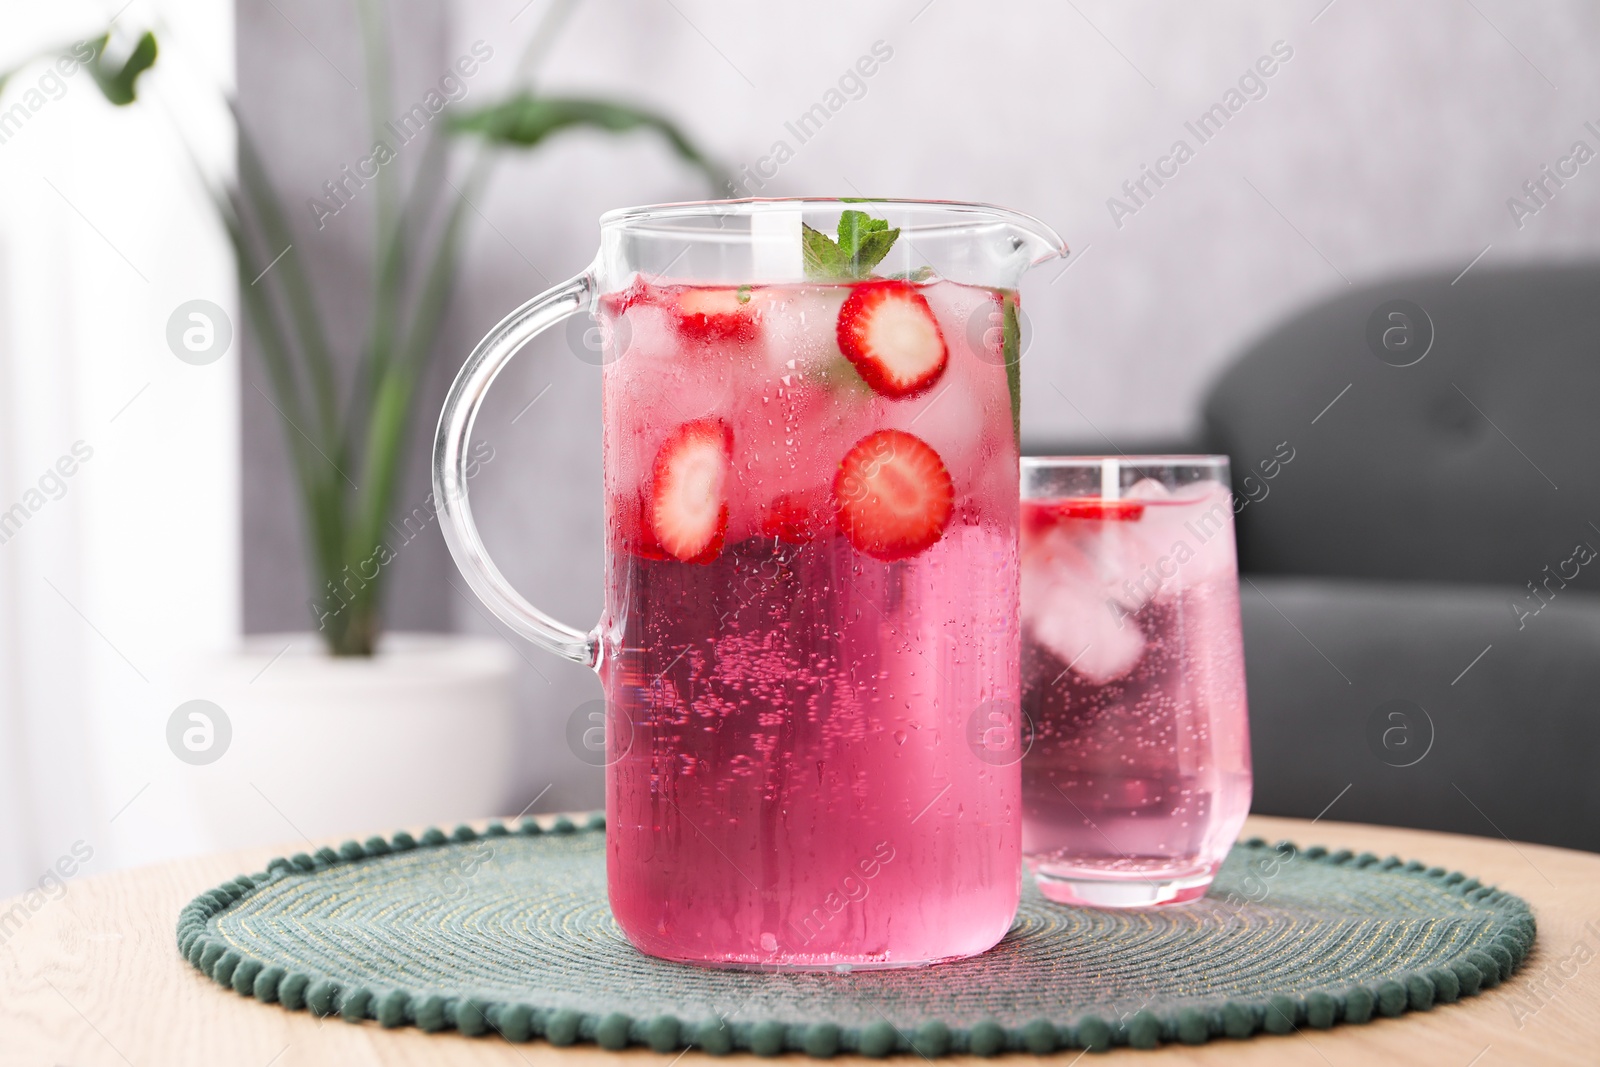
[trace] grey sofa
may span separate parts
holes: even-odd
[[[1202,439],[1177,447],[1230,455],[1237,495],[1243,614],[1255,773],[1255,812],[1352,820],[1494,836],[1600,851],[1600,359],[1600,266],[1544,266],[1495,271],[1480,265],[1463,276],[1427,275],[1350,290],[1296,315],[1261,337],[1219,378],[1204,405]]]

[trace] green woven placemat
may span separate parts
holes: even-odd
[[[177,943],[190,962],[222,985],[265,1002],[351,1020],[567,1045],[588,1040],[613,1049],[635,1044],[670,1050],[891,1054],[995,1053],[1246,1037],[1425,1010],[1498,983],[1516,970],[1535,940],[1535,920],[1524,901],[1463,875],[1418,863],[1251,840],[1235,847],[1207,898],[1178,908],[1115,912],[1062,907],[1042,899],[1028,878],[1016,922],[1003,943],[981,957],[919,969],[838,973],[717,970],[659,961],[628,946],[605,903],[603,818],[580,828],[569,821],[426,832],[419,841],[404,833],[283,859],[198,896],[180,914]]]

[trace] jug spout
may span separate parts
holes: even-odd
[[[1070,254],[1062,237],[1048,224],[1028,214],[993,205],[973,203],[929,202],[909,214],[910,236],[905,251],[910,259],[924,254],[937,274],[955,281],[1015,290],[1029,268]]]
[[[1070,250],[1062,238],[1054,229],[1035,217],[1021,213],[996,208],[1002,214],[1010,231],[1010,239],[1020,255],[1026,257],[1028,266],[1035,266],[1051,260],[1067,256]]]
[[[1028,268],[1069,255],[1069,250],[1065,242],[1054,229],[1035,217],[1007,209],[983,205],[995,214],[1001,232],[998,240],[1010,249],[1010,257],[1003,256],[996,266],[1001,275],[992,283],[1004,288],[1015,288]]]

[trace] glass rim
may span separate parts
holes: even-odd
[[[1049,469],[1099,468],[1109,461],[1115,461],[1127,467],[1219,467],[1229,465],[1231,457],[1221,454],[1157,454],[1147,455],[1104,454],[1098,455],[1043,456],[1024,455],[1019,458],[1022,466]]]
[[[662,203],[613,209],[602,214],[598,222],[602,230],[621,228],[637,231],[665,230],[681,240],[692,235],[710,239],[726,240],[729,235],[713,230],[686,230],[669,227],[671,222],[731,215],[757,215],[807,209],[856,209],[872,214],[875,207],[947,215],[946,221],[916,225],[902,222],[900,228],[915,236],[968,229],[974,226],[1004,226],[1027,234],[1033,240],[1032,264],[1067,255],[1070,250],[1055,229],[1033,216],[984,202],[903,198],[815,197],[770,198],[752,197]]]

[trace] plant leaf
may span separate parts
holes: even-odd
[[[157,41],[152,32],[146,31],[139,39],[121,67],[113,71],[105,62],[105,47],[109,39],[109,33],[93,41],[94,55],[86,64],[94,80],[108,101],[117,106],[126,106],[137,99],[136,86],[138,78],[155,64],[158,53]]]
[[[562,97],[543,97],[524,92],[503,101],[450,118],[449,128],[454,131],[480,134],[492,143],[532,148],[556,132],[573,127],[590,127],[619,133],[637,129],[648,129],[661,135],[681,158],[699,168],[715,182],[722,182],[725,176],[672,122],[652,112],[622,103],[592,98]]]
[[[247,126],[240,119],[235,102],[228,102],[234,120],[240,168],[240,189],[262,234],[272,247],[281,249],[283,265],[266,284],[281,288],[299,341],[320,426],[323,448],[336,455],[341,449],[337,410],[337,391],[331,344],[322,324],[313,285],[292,239],[283,201],[269,175],[262,156]]]

